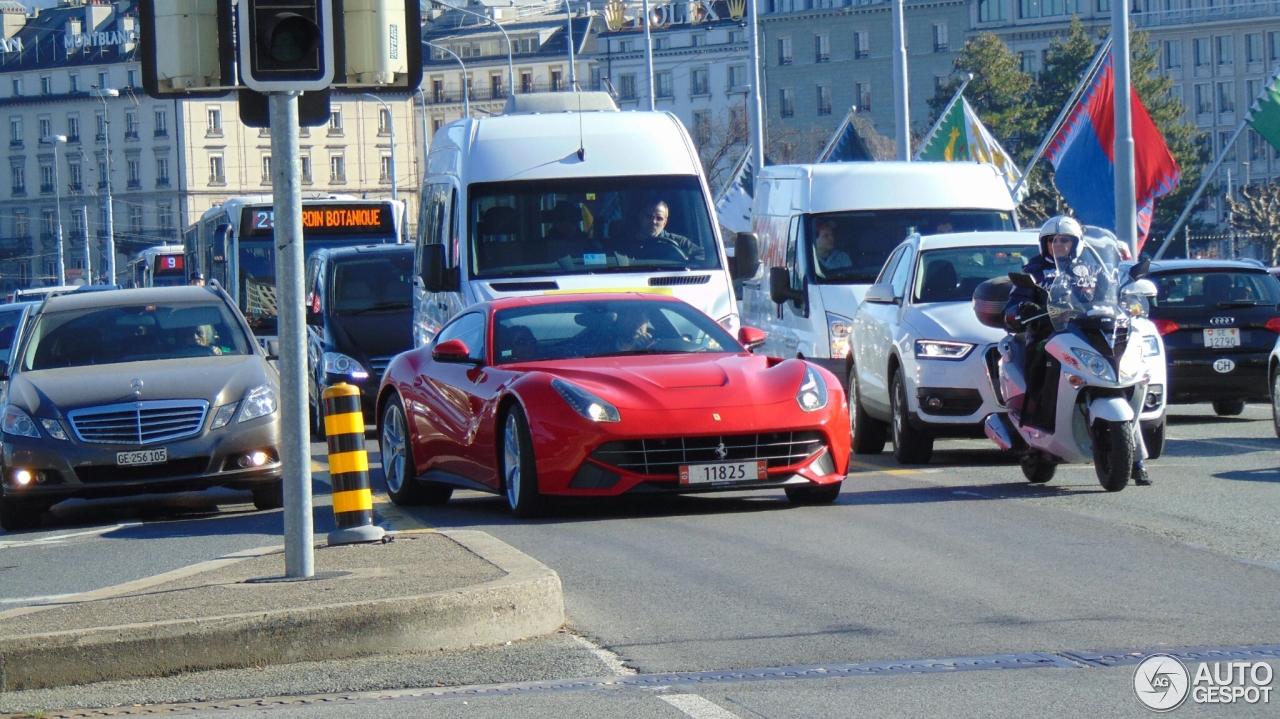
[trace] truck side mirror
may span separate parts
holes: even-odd
[[[742,280],[754,278],[759,271],[761,264],[759,253],[759,244],[757,235],[753,233],[738,233],[735,240],[735,251],[731,274],[733,279]]]
[[[776,304],[782,304],[792,297],[792,290],[790,284],[790,275],[788,270],[783,267],[774,267],[769,269],[769,291],[771,300]]]
[[[456,291],[460,285],[459,272],[457,268],[450,268],[446,266],[446,247],[442,244],[430,244],[423,247],[421,275],[425,291],[434,293],[441,292]]]

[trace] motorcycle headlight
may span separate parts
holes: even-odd
[[[849,318],[836,314],[828,312],[826,316],[828,324],[830,343],[830,358],[835,359],[841,359],[849,356],[851,345],[851,338],[853,323]]]
[[[3,414],[0,418],[0,431],[7,434],[39,439],[41,435],[36,424],[25,411],[13,405],[6,405]]]
[[[230,423],[239,404],[237,401],[232,403],[218,407],[211,423],[210,430],[218,429]]]
[[[1114,371],[1110,363],[1100,355],[1089,351],[1078,348],[1072,348],[1072,352],[1084,365],[1089,371],[1097,377],[1106,381],[1115,382],[1116,378]]]
[[[337,352],[325,352],[323,356],[323,369],[326,374],[348,375],[356,379],[364,379],[369,376],[367,371],[359,362],[348,356]]]
[[[573,384],[555,377],[551,383],[553,387],[572,408],[583,417],[598,422],[620,422],[620,415],[617,408],[590,392]]]
[[[1159,339],[1155,336],[1143,336],[1143,357],[1159,356],[1161,353]]]
[[[278,408],[278,401],[275,393],[268,385],[261,385],[250,390],[245,397],[238,421],[242,422],[274,413]]]
[[[55,419],[41,419],[40,423],[54,440],[55,439],[64,441],[68,439],[67,435],[59,421]]]
[[[812,366],[806,366],[805,374],[801,385],[796,395],[796,400],[802,410],[808,412],[819,410],[826,406],[828,401],[828,393],[826,384],[823,378]]]
[[[962,360],[973,350],[976,345],[969,343],[950,341],[918,340],[914,344],[916,359],[933,359]]]

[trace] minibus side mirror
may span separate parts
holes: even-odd
[[[446,266],[446,247],[442,244],[430,244],[423,247],[421,277],[425,290],[432,293],[456,291],[460,285],[458,268],[450,268]]]
[[[759,244],[757,235],[753,233],[738,233],[735,240],[735,252],[731,269],[732,278],[736,280],[752,279],[758,274],[761,264],[759,253]]]
[[[784,267],[774,267],[769,269],[769,285],[770,297],[775,304],[783,304],[790,299],[798,310],[807,307],[807,291],[803,288],[797,289],[792,287],[791,282],[790,271]]]

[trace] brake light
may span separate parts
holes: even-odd
[[[1154,325],[1161,336],[1166,336],[1180,329],[1179,325],[1174,321],[1166,319],[1151,319]]]
[[[1269,319],[1265,325],[1265,329],[1269,330],[1276,333],[1280,334],[1280,317]]]

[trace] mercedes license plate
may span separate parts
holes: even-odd
[[[167,448],[161,448],[133,451],[117,452],[117,466],[147,465],[167,462]]]
[[[684,465],[680,466],[680,484],[687,485],[758,480],[767,478],[767,461],[748,461],[744,462],[729,462],[709,464]]]
[[[1212,328],[1203,330],[1204,345],[1206,348],[1217,349],[1239,347],[1241,343],[1239,328]]]

